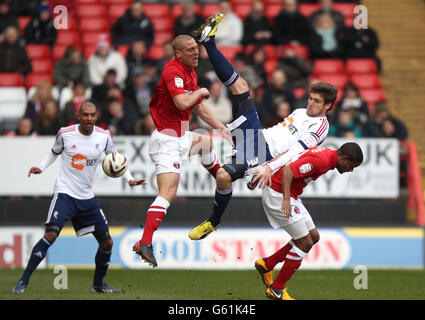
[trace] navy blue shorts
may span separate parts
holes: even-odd
[[[259,165],[263,164],[272,159],[268,146],[261,132],[261,124],[254,104],[248,92],[246,93],[232,97],[233,110],[237,117],[232,122],[227,125],[232,132],[233,137],[233,141],[235,145],[234,152],[231,161],[222,167],[227,171],[232,178],[232,182],[245,176],[246,172]]]
[[[71,220],[75,231],[78,236],[97,231],[108,231],[108,223],[101,209],[98,201],[95,197],[85,200],[80,200],[63,193],[53,194],[51,201],[47,219],[45,223],[47,225],[52,224],[62,228],[67,220]]]

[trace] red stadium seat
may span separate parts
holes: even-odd
[[[242,52],[243,52],[243,47],[241,46],[219,46],[218,48],[221,53],[231,62],[237,53]]]
[[[161,45],[153,45],[150,49],[148,53],[148,57],[151,59],[155,60],[159,60],[163,58],[164,56],[164,47]]]
[[[156,32],[173,31],[174,25],[172,20],[168,17],[161,17],[157,18],[152,18],[151,20],[154,26],[154,31]]]
[[[58,31],[58,35],[55,43],[55,47],[57,45],[74,46],[78,47],[80,44],[80,35],[77,31],[59,30]]]
[[[238,3],[233,6],[233,10],[236,15],[243,20],[245,20],[248,15],[250,14],[252,5],[249,3]]]
[[[180,3],[176,3],[172,5],[171,10],[171,16],[173,20],[174,20],[182,15],[183,11],[182,12],[182,7]],[[200,4],[198,3],[196,3],[194,9],[196,14],[202,15],[202,8]]]
[[[339,12],[345,17],[354,17],[354,8],[355,8],[357,4],[353,3],[334,3],[332,7],[333,7],[334,10]]]
[[[373,88],[369,89],[360,89],[359,92],[361,97],[367,102],[369,109],[370,113],[373,114],[374,110],[375,103],[379,101],[387,101],[387,98],[382,88]]]
[[[377,74],[352,74],[351,77],[351,82],[355,85],[360,89],[361,89],[382,88],[380,78],[381,77]]]
[[[50,58],[50,49],[49,45],[39,44],[27,44],[25,47],[28,56],[32,61],[32,59],[45,58]]]
[[[277,55],[280,59],[281,58],[284,56],[285,50],[289,48],[295,51],[295,54],[299,57],[303,58],[304,59],[309,59],[309,50],[308,46],[304,45],[298,45],[282,44],[284,45],[279,45],[277,49]]]
[[[277,59],[277,54],[275,46],[271,44],[267,44],[265,45],[261,45],[262,49],[263,48],[266,53],[266,57],[267,61],[269,59],[273,60]],[[244,52],[246,56],[251,56],[254,51],[256,47],[256,45],[254,44],[250,44],[246,46]]]
[[[57,61],[58,60],[62,58],[65,52],[68,47],[67,45],[54,44],[56,45],[53,47],[52,56],[53,62],[56,63]]]
[[[106,16],[106,6],[102,3],[100,4],[92,4],[80,5],[76,6],[77,16],[80,18],[92,18],[97,17],[101,18]]]
[[[230,1],[232,5],[232,7],[233,7],[240,4],[251,4],[256,0],[230,0]]]
[[[215,14],[218,12],[219,12],[219,5],[216,3],[207,3],[203,5],[202,16],[206,19]]]
[[[337,59],[318,59],[314,61],[313,68],[313,73],[314,75],[327,74],[331,74],[344,73],[345,71],[344,64],[343,60]]]
[[[305,97],[305,96],[307,92],[305,88],[301,87],[295,87],[293,90],[294,97],[297,99],[301,99],[301,98]]]
[[[273,71],[275,71],[278,65],[278,60],[276,59],[274,60],[267,60],[263,65],[268,77],[271,75]]]
[[[168,4],[164,3],[145,3],[143,6],[143,11],[145,15],[151,19],[153,18],[164,17],[170,17],[170,9]]]
[[[174,36],[172,31],[166,31],[164,32],[154,32],[154,44],[156,44],[161,45],[165,43],[173,40]]]
[[[35,86],[37,86],[39,82],[46,80],[50,82],[52,84],[54,84],[53,76],[52,73],[39,74],[37,73],[28,73],[25,80],[25,85],[27,89],[27,90],[32,87]]]
[[[22,86],[23,84],[23,78],[22,74],[18,73],[0,73],[0,86],[5,86],[9,87]]]
[[[108,7],[108,12],[107,17],[108,17],[111,24],[115,23],[118,18],[124,15],[126,11],[129,7],[129,5],[125,4],[114,4]]]
[[[317,79],[321,81],[329,83],[333,85],[339,90],[339,89],[343,90],[348,82],[349,79],[348,76],[344,73],[340,74],[321,74],[317,75]]]
[[[96,46],[94,45],[88,45],[86,46],[85,46],[83,51],[84,59],[87,60],[89,59],[91,55],[93,55],[96,51]]]
[[[32,73],[39,73],[37,74],[49,73],[53,72],[53,65],[51,59],[35,59],[31,60],[32,69]]]
[[[24,34],[25,28],[28,23],[31,19],[31,17],[29,16],[21,16],[19,17],[18,18],[18,23],[21,36],[22,35]]]
[[[77,5],[94,4],[98,4],[103,2],[103,0],[74,0],[74,1],[76,4]]]
[[[81,32],[97,32],[101,31],[105,32],[109,32],[109,28],[110,28],[108,20],[107,19],[102,17],[103,18],[84,18],[80,19],[79,28]]]
[[[117,52],[118,52],[125,58],[127,55],[130,48],[130,45],[120,45],[119,47],[118,45]]]
[[[104,0],[105,4],[110,5],[121,4],[125,4],[129,6],[130,6],[130,4],[134,1],[132,0]]]
[[[312,14],[313,13],[319,9],[319,4],[317,3],[300,3],[298,7],[298,12],[307,18],[309,18]]]
[[[344,17],[344,23],[346,27],[353,27],[354,23],[354,18],[356,17],[352,17],[346,16],[348,17]]]
[[[275,18],[280,12],[283,8],[283,3],[281,2],[279,3],[272,3],[268,4],[265,8],[264,14],[268,19],[272,24]]]
[[[105,32],[86,32],[81,35],[81,42],[82,46],[92,45],[96,45],[97,42],[100,35],[105,34]]]
[[[372,73],[376,73],[378,72],[378,68],[375,60],[373,59],[365,59],[359,58],[357,59],[348,59],[346,62],[346,69],[347,73],[352,74],[364,73],[368,74]]]

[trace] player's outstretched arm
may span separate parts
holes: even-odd
[[[28,177],[32,176],[30,175],[33,174],[41,174],[42,172],[42,170],[38,167],[31,167],[29,171],[28,172]]]
[[[148,183],[145,180],[145,179],[134,180],[133,178],[133,180],[129,180],[128,182],[129,186],[134,187],[132,186],[144,185]]]

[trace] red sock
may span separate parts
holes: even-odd
[[[283,289],[286,283],[299,268],[303,259],[307,254],[293,245],[293,248],[289,251],[284,260],[284,264],[272,285],[272,288],[276,290]]]
[[[221,167],[217,159],[217,157],[215,153],[214,155],[214,160],[209,164],[203,164],[203,165],[211,175],[215,178],[216,178],[217,171],[221,168]]]
[[[273,270],[276,265],[277,264],[285,260],[285,258],[288,253],[292,248],[294,244],[291,239],[286,245],[277,251],[272,255],[266,258],[266,260],[265,264],[267,269],[269,270]]]
[[[157,230],[163,219],[166,213],[166,209],[164,207],[156,206],[151,206],[148,210],[145,223],[143,235],[140,241],[142,245],[143,244],[150,244],[152,243],[153,233]]]

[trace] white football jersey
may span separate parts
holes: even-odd
[[[77,199],[89,199],[94,197],[91,184],[96,170],[99,158],[103,152],[108,153],[116,151],[110,132],[95,126],[92,134],[88,136],[84,135],[78,130],[79,124],[61,128],[58,132],[56,136],[55,142],[52,148],[52,152],[57,155],[61,154],[62,160],[54,188],[54,193],[65,193]]]
[[[326,116],[322,117],[311,117],[306,114],[306,108],[300,108],[295,110],[281,122],[270,128],[263,129],[262,132],[265,139],[269,147],[270,153],[274,157],[289,150],[292,145],[299,141],[305,149],[319,145],[327,136],[329,129],[329,124]]]

